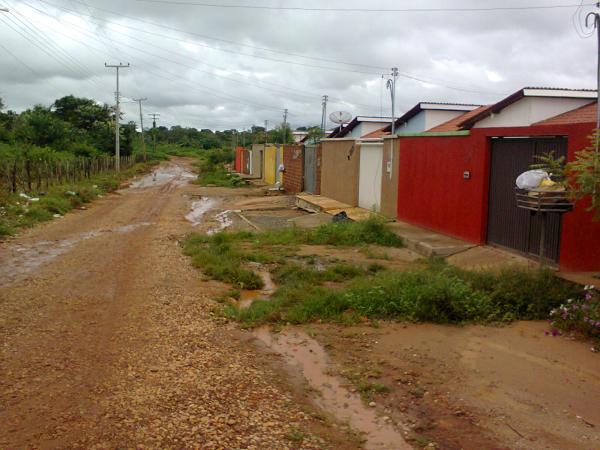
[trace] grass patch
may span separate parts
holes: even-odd
[[[223,150],[209,150],[201,153],[196,164],[199,170],[199,174],[196,183],[202,186],[209,186],[228,187],[232,188],[247,185],[247,182],[237,174],[230,172],[227,167],[233,162],[234,154],[232,151],[221,149]]]
[[[278,278],[282,285],[268,302],[256,302],[247,309],[228,308],[224,313],[249,327],[269,323],[292,323],[296,324],[320,321],[354,323],[365,317],[372,319],[388,319],[419,322],[448,323],[483,322],[497,322],[521,319],[544,319],[549,311],[577,291],[574,285],[556,277],[550,271],[523,271],[512,269],[498,273],[486,272],[470,272],[439,264],[434,264],[427,267],[402,272],[384,271],[358,276],[344,289],[327,289],[317,285],[306,273]]]
[[[301,244],[362,245],[364,241],[377,243],[381,245],[398,246],[402,244],[402,240],[385,227],[383,223],[375,219],[362,222],[334,223],[323,225],[313,230],[293,228],[258,233],[244,232],[218,233],[211,236],[203,235],[191,235],[184,244],[184,252],[192,258],[192,263],[210,277],[230,284],[239,289],[258,289],[263,287],[263,281],[255,272],[245,267],[250,262],[275,265],[273,272],[275,282],[281,285],[303,285],[310,282],[313,287],[325,281],[341,282],[367,274],[363,269],[344,263],[334,264],[321,271],[295,264],[286,264],[286,258],[293,255],[296,246]],[[372,270],[377,271],[380,267],[372,266]]]
[[[263,287],[263,281],[254,271],[241,267],[244,261],[243,254],[233,249],[232,245],[228,240],[226,233],[220,233],[212,236],[202,236],[198,235],[190,238],[185,243],[184,250],[187,255],[191,256],[193,265],[203,270],[206,275],[214,279],[226,282],[240,289],[258,289]]]
[[[192,257],[194,265],[202,269],[207,276],[230,283],[237,288],[254,289],[262,287],[262,279],[245,265],[251,261],[270,265],[272,277],[278,288],[268,301],[257,300],[248,308],[240,309],[232,305],[223,306],[223,314],[248,326],[267,324],[326,322],[355,323],[368,317],[371,321],[386,320],[459,324],[469,322],[500,322],[546,318],[550,310],[579,293],[577,287],[571,283],[556,277],[548,270],[525,270],[514,268],[498,272],[473,272],[447,265],[443,260],[429,260],[421,267],[401,272],[388,270],[380,264],[371,264],[366,269],[342,262],[333,262],[318,271],[314,256],[306,257],[304,263],[289,262],[298,245],[320,245],[363,246],[368,243],[391,247],[401,246],[402,241],[381,222],[374,218],[364,222],[344,222],[327,224],[312,230],[293,228],[257,233],[245,232],[222,233],[211,236],[192,235],[185,243],[185,252]],[[345,283],[333,288],[325,288],[323,282]]]
[[[111,172],[97,175],[79,182],[50,187],[47,191],[31,192],[28,197],[40,199],[36,201],[32,201],[15,194],[0,194],[0,238],[14,234],[21,228],[28,228],[42,222],[52,220],[55,214],[65,215],[68,211],[90,202],[102,194],[118,189],[123,181],[137,174],[146,172],[158,162],[151,161],[137,164],[130,168],[119,173]]]

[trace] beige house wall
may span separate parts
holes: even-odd
[[[384,138],[384,145],[382,171],[381,214],[396,220],[397,214],[399,175],[400,138]],[[391,160],[390,166],[391,174],[388,170],[388,163]]]
[[[321,178],[321,195],[325,196],[352,206],[358,206],[359,180],[360,158],[360,143],[354,139],[328,139],[322,141]]]
[[[251,175],[256,178],[262,178],[262,171],[263,161],[262,161],[264,150],[264,144],[253,144],[252,149],[252,171]]]

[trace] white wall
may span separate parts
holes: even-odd
[[[539,121],[544,120],[587,104],[592,100],[588,98],[565,98],[543,97],[525,97],[508,106],[498,113],[484,119],[475,124],[474,128],[527,126]]]
[[[352,137],[359,138],[367,134],[380,129],[389,124],[391,122],[361,122],[345,137]]]
[[[402,133],[403,132],[417,133],[426,131],[436,126],[446,122],[456,117],[465,113],[467,111],[447,110],[441,110],[427,109],[421,111],[398,128],[398,132]]]
[[[359,207],[380,212],[382,182],[381,180],[383,168],[383,142],[377,143],[368,143],[364,142],[361,144],[360,157],[359,188]]]
[[[442,124],[448,121],[465,113],[467,111],[447,110],[426,110],[426,116],[425,131]]]

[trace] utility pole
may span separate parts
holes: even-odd
[[[283,132],[282,143],[284,144],[286,143],[287,131],[287,121],[288,109],[284,109],[283,118]]]
[[[388,79],[387,83],[387,87],[391,90],[391,103],[392,117],[391,132],[392,136],[395,135],[395,107],[396,85],[396,80],[398,76],[398,68],[393,66],[391,76],[392,74],[392,79]]]
[[[147,98],[141,98],[137,99],[132,99],[137,102],[138,102],[139,106],[140,120],[141,140],[143,153],[145,162],[147,159],[146,147],[145,143],[144,134],[143,119],[142,106],[142,102],[147,100]]]
[[[268,120],[265,120],[265,146],[266,146],[268,138],[267,132],[268,126]]]
[[[115,168],[118,173],[120,170],[120,109],[119,75],[119,70],[122,68],[129,68],[130,64],[128,63],[124,66],[121,62],[117,65],[109,65],[105,63],[106,68],[116,68],[116,90],[115,94],[116,100],[115,128]]]
[[[591,27],[595,28],[597,35],[597,50],[596,48],[597,56],[597,104],[600,97],[600,28],[600,14],[597,12],[591,12],[586,16],[585,23],[586,27],[590,28]],[[597,109],[596,126],[595,151],[598,152],[599,150],[600,130],[600,106],[598,106]],[[600,2],[596,3],[596,7],[600,9]],[[590,19],[592,19],[593,23],[590,23]]]
[[[326,115],[327,109],[328,95],[323,95],[322,100],[322,119],[321,126],[322,134],[324,135],[326,127]]]
[[[151,114],[147,114],[152,118],[153,122],[153,153],[155,156],[156,152],[156,121],[160,119],[159,118],[160,114],[158,113],[149,113]]]

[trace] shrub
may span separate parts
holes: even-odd
[[[551,328],[551,334],[556,335],[559,330],[567,332],[573,332],[588,337],[594,338],[600,341],[600,294],[594,288],[594,286],[585,286],[582,294],[568,300],[550,312]]]

